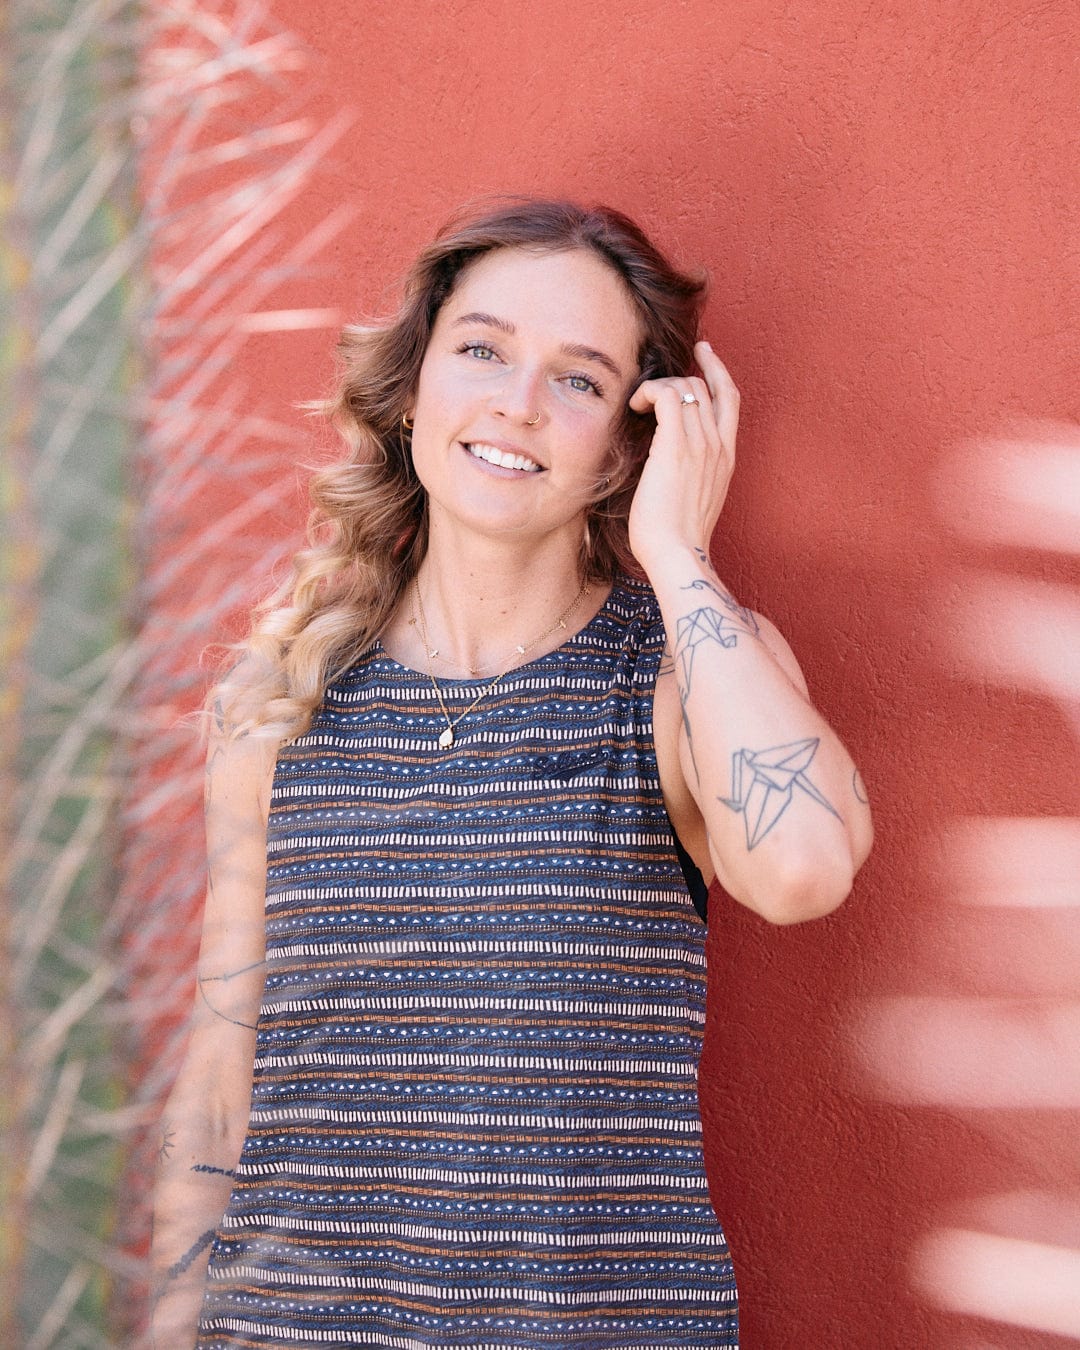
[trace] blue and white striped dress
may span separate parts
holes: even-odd
[[[377,642],[330,690],[310,730],[280,752],[268,833],[267,978],[259,1025],[250,1123],[230,1202],[213,1247],[198,1346],[363,1345],[398,1350],[699,1350],[738,1345],[736,1293],[727,1244],[708,1198],[696,1084],[705,1008],[704,925],[691,902],[662,800],[651,729],[652,697],[664,636],[656,601],[644,584],[622,579],[589,625],[558,649],[513,671],[458,725],[451,749],[437,746],[445,723],[428,677],[392,661]],[[469,705],[480,684],[443,685],[451,715]]]

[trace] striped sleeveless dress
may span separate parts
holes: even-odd
[[[259,1024],[250,1123],[228,1208],[213,1244],[198,1347],[374,1346],[395,1350],[699,1350],[738,1346],[736,1291],[726,1240],[711,1206],[703,1162],[696,1078],[705,1010],[704,925],[689,896],[660,792],[651,727],[652,696],[665,634],[648,586],[623,578],[590,623],[558,650],[514,670],[458,726],[452,748],[437,745],[445,725],[428,676],[393,662],[377,643],[330,689],[309,731],[279,754],[268,833],[267,976]],[[443,685],[451,716],[470,703],[479,682]]]

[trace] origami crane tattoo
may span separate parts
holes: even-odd
[[[797,787],[839,819],[839,815],[826,798],[808,779],[806,772],[818,749],[820,738],[810,738],[758,751],[743,749],[734,753],[732,767],[732,798],[718,798],[726,806],[743,816],[748,850],[752,850],[767,835],[790,805]]]
[[[731,648],[737,645],[738,632],[731,629],[729,625],[730,621],[714,607],[703,607],[694,610],[678,620],[676,636],[676,651],[681,677],[680,685],[685,705],[690,693],[693,664],[697,649],[702,642],[714,642],[725,648]]]

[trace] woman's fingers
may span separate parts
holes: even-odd
[[[734,450],[738,424],[740,398],[738,390],[728,371],[707,342],[702,341],[695,345],[695,355],[707,383],[721,440],[729,450]]]
[[[715,440],[715,419],[713,398],[707,383],[697,375],[649,380],[639,386],[630,400],[630,407],[636,412],[647,412],[651,407],[658,419],[679,416],[687,432],[704,430],[707,439]]]
[[[634,412],[645,413],[654,407],[664,382],[657,380],[643,381],[636,389],[629,400],[629,406]]]
[[[695,348],[695,354],[704,377],[694,376],[667,377],[643,382],[628,401],[632,410],[643,413],[652,409],[659,417],[662,413],[680,411],[688,431],[700,424],[710,445],[717,440],[732,453],[734,449],[739,417],[739,394],[730,374],[707,342],[699,342]]]
[[[645,381],[633,392],[628,405],[640,414],[653,410],[657,426],[631,514],[631,538],[638,558],[655,549],[657,538],[709,540],[724,503],[734,466],[734,438],[738,415],[738,397],[729,375],[706,343],[694,349],[703,375],[672,376]]]

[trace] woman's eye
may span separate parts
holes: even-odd
[[[568,382],[571,388],[577,392],[588,393],[590,392],[599,395],[602,393],[599,385],[592,378],[582,375],[572,375],[568,377]]]
[[[495,351],[489,346],[483,343],[474,342],[464,344],[460,351],[469,353],[469,355],[485,361],[495,359],[496,355]]]

